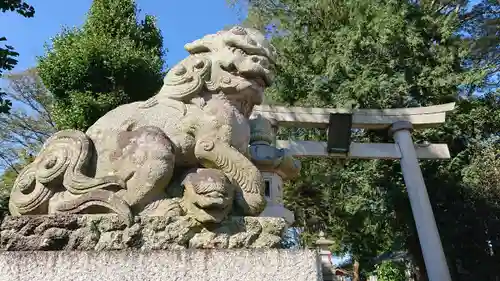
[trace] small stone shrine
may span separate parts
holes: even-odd
[[[0,275],[4,281],[23,280],[88,280],[242,280],[321,280],[317,251],[309,250],[292,251],[280,249],[282,237],[287,226],[293,222],[293,214],[282,206],[282,180],[297,176],[301,165],[282,149],[274,147],[275,134],[269,120],[259,117],[249,120],[254,106],[262,103],[264,91],[273,81],[273,70],[276,57],[274,49],[258,31],[237,26],[199,39],[184,46],[190,55],[171,69],[164,78],[164,85],[158,94],[148,100],[119,106],[103,116],[85,132],[70,130],[59,131],[47,140],[36,159],[21,172],[14,184],[9,203],[11,216],[5,218],[0,229]]]

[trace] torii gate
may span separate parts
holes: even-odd
[[[371,159],[399,159],[411,206],[419,238],[429,280],[434,281],[451,281],[450,275],[432,209],[419,164],[417,159],[449,159],[450,155],[447,144],[414,144],[411,135],[411,130],[438,126],[445,122],[446,112],[454,109],[454,102],[442,105],[413,108],[374,110],[370,109],[349,110],[321,108],[290,107],[274,106],[259,106],[254,109],[254,113],[272,121],[276,126],[310,128],[329,128],[329,142],[276,140],[277,148],[285,148],[298,158],[303,156]],[[395,143],[350,143],[350,134],[351,128],[368,129],[387,129],[389,134],[394,138]],[[340,135],[340,146],[346,146],[339,151],[334,140],[336,134]]]

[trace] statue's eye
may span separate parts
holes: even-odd
[[[243,51],[243,54],[248,55],[252,55],[252,54],[243,49],[239,49],[241,50],[242,53]]]
[[[249,54],[244,50],[239,48],[233,47],[231,47],[232,52],[236,54],[242,55],[246,55],[245,56]]]

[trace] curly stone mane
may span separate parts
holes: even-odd
[[[274,65],[276,53],[274,48],[258,30],[236,26],[231,29],[208,35],[200,39],[185,45],[185,49],[191,54],[172,68],[167,74],[164,79],[164,84],[157,96],[176,100],[184,102],[188,102],[197,97],[204,91],[215,92],[224,91],[225,89],[238,87],[238,78],[245,78],[245,73],[241,73],[238,68],[238,62],[241,62],[241,55],[264,58],[267,63],[264,68],[260,68],[252,69],[251,77],[261,77],[267,87],[272,83],[272,72],[268,70],[268,66]],[[235,49],[241,53],[234,53]]]

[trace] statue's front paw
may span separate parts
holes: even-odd
[[[183,211],[180,203],[180,199],[176,198],[172,199],[161,199],[154,201],[146,206],[138,215],[145,216],[149,216],[172,217],[183,216]]]

